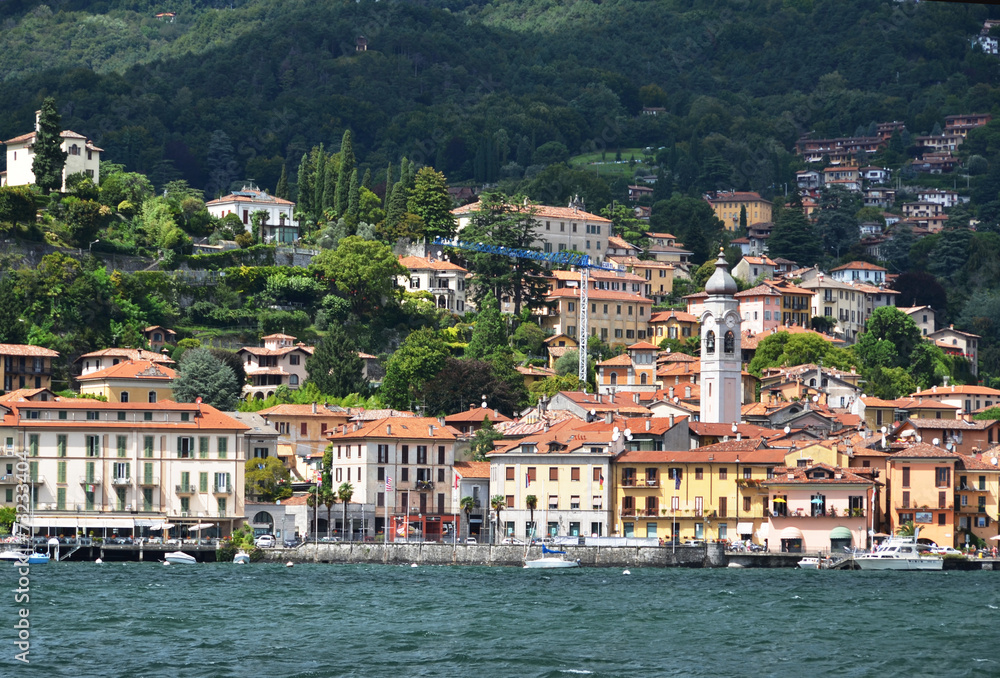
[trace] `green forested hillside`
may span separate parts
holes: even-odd
[[[1000,101],[996,61],[969,48],[990,10],[977,5],[854,0],[750,2],[746,0],[565,2],[371,2],[242,1],[237,3],[81,1],[38,3],[9,0],[0,6],[4,30],[0,42],[0,136],[7,138],[27,130],[43,95],[56,97],[66,126],[94,138],[112,160],[149,175],[158,186],[176,177],[213,192],[227,188],[210,184],[210,173],[223,167],[222,178],[252,179],[273,189],[283,164],[293,173],[303,153],[319,142],[334,143],[348,126],[354,131],[359,155],[378,170],[404,154],[445,172],[451,181],[522,176],[535,163],[534,151],[548,142],[562,143],[570,153],[624,147],[662,147],[682,189],[730,186],[764,189],[789,180],[794,164],[787,151],[801,133],[850,134],[876,120],[905,120],[912,134],[927,133],[946,113],[992,110]],[[667,115],[637,116],[642,105],[666,107]],[[355,38],[367,36],[368,52],[355,53]],[[177,13],[173,21],[153,17],[166,10]]]

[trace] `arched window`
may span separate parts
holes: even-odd
[[[157,401],[157,395],[156,391],[149,391],[148,394],[148,402],[151,403],[156,403]]]
[[[728,354],[734,353],[735,349],[735,339],[733,331],[727,331],[724,337],[724,352]]]
[[[610,376],[610,384],[613,385],[617,385],[617,373],[613,372],[612,372]]]
[[[124,403],[128,403],[129,401],[129,393],[126,391],[122,391],[120,395],[120,402]]]
[[[640,376],[640,385],[646,385],[647,383],[647,377],[646,373],[642,373]]]
[[[290,375],[290,385],[293,386],[297,386],[299,383],[299,379],[298,375],[294,374]]]
[[[710,330],[706,335],[705,344],[705,349],[707,354],[715,354],[715,335],[714,331]]]
[[[815,378],[811,378],[809,382],[809,386],[814,387],[816,386],[816,380]]]

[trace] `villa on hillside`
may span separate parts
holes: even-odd
[[[35,178],[32,166],[34,158],[33,148],[39,123],[40,111],[36,111],[35,131],[5,140],[7,168],[5,172],[0,172],[0,186],[34,185]],[[100,165],[102,149],[97,147],[84,135],[65,129],[60,135],[62,140],[61,147],[67,154],[62,174],[62,185],[61,190],[65,190],[66,177],[76,173],[85,173],[97,185],[100,180]]]

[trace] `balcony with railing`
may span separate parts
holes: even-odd
[[[51,376],[53,371],[51,365],[47,366],[43,364],[39,365],[26,363],[23,365],[16,361],[4,361],[4,370],[6,374],[18,375],[21,374],[28,375]]]
[[[79,478],[79,483],[86,485],[100,485],[102,482],[102,477],[95,475],[80,475]]]
[[[181,495],[189,495],[197,493],[197,487],[192,484],[178,484],[175,486],[176,490],[176,494]]]
[[[979,505],[967,504],[969,505],[960,506],[958,510],[959,514],[987,514],[987,509],[985,505]]]
[[[212,490],[214,494],[232,494],[232,489],[231,485],[227,484],[215,484]]]
[[[622,487],[628,489],[641,489],[660,488],[659,478],[646,478],[626,477],[622,479]]]
[[[139,482],[140,486],[147,487],[154,487],[159,485],[159,478],[152,476],[143,476]]]
[[[112,485],[117,486],[127,486],[132,482],[128,476],[119,476],[115,475],[112,480]]]
[[[0,475],[0,485],[7,484],[16,484],[19,482],[17,474],[10,473],[12,474],[6,474]]]

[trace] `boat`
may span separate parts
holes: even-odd
[[[180,551],[168,553],[165,556],[165,562],[173,564],[196,564],[197,562],[195,557]]]
[[[817,570],[821,568],[821,559],[816,557],[804,557],[797,562],[799,569],[813,569]]]
[[[233,561],[234,564],[250,564],[250,556],[245,551],[241,550],[235,554]]]
[[[0,561],[24,562],[24,556],[27,555],[26,563],[30,564],[45,564],[50,561],[50,557],[47,553],[10,550],[0,552]]]
[[[543,543],[542,547],[543,557],[531,560],[525,560],[524,569],[554,569],[573,568],[581,566],[579,560],[568,560],[560,556],[566,555],[566,551],[550,550]]]
[[[871,552],[859,555],[854,558],[854,562],[863,570],[943,570],[943,558],[928,553],[925,545],[917,543],[919,531],[912,536],[899,536],[889,538]]]

